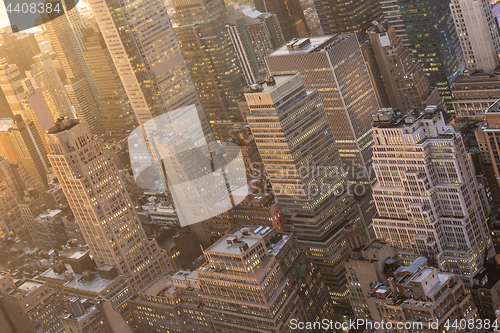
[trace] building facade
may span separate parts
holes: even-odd
[[[343,262],[348,255],[341,229],[350,220],[359,223],[365,233],[366,227],[352,196],[347,187],[346,173],[342,170],[340,155],[337,150],[319,94],[317,90],[306,90],[300,74],[270,76],[263,85],[254,85],[245,95],[251,114],[247,118],[256,142],[275,196],[285,218],[285,231],[298,234],[299,243],[313,263],[320,268],[330,292],[339,302],[345,300],[346,292],[346,283]]]
[[[228,6],[228,22],[226,26],[248,85],[257,83],[259,70],[266,68],[265,60],[265,56],[286,43],[278,20],[276,14],[268,13],[263,13],[256,11],[246,14],[234,6]]]
[[[342,161],[349,174],[349,181],[355,184],[361,184],[367,187],[375,179],[370,173],[372,153],[371,121],[370,117],[378,110],[379,106],[365,62],[356,35],[347,35],[316,37],[308,39],[292,41],[266,57],[266,63],[271,74],[283,74],[300,73],[306,89],[317,89],[320,97]]]
[[[109,265],[116,267],[119,273],[127,278],[133,290],[139,289],[159,276],[161,272],[168,270],[168,263],[164,253],[160,251],[155,240],[148,240],[141,225],[124,184],[119,180],[116,167],[109,164],[107,153],[101,142],[92,138],[87,124],[78,120],[58,119],[55,127],[48,131],[49,144],[53,153],[49,156],[52,166],[80,228],[84,238],[96,262],[99,267]]]
[[[387,95],[389,106],[404,114],[408,110],[414,106],[422,110],[428,105],[435,105],[440,103],[439,94],[437,88],[431,88],[428,81],[427,76],[421,69],[419,63],[413,59],[410,49],[402,44],[401,38],[396,35],[394,28],[385,21],[372,26],[367,32],[370,47],[375,59],[377,66],[376,70],[382,78],[382,82],[384,86],[383,92]]]
[[[371,26],[374,21],[382,22],[383,14],[379,1],[373,0],[358,2],[342,0],[343,1],[321,0],[315,0],[314,4],[324,35],[355,33],[361,42],[367,38],[366,32]]]
[[[498,25],[493,15],[490,0],[482,0],[478,1],[468,0],[452,0],[450,6],[453,18],[465,60],[467,69],[472,71],[479,70],[488,73],[492,71],[500,65],[500,39],[498,29]]]
[[[141,8],[116,1],[93,0],[89,3],[124,87],[137,120],[140,125],[151,119],[164,113],[181,107],[194,104],[199,108],[201,105],[189,73],[163,2],[159,0],[149,0]]]
[[[309,29],[299,0],[293,0],[285,2],[278,0],[254,0],[255,8],[262,13],[267,12],[276,14],[286,42],[294,38],[303,38],[309,36]]]
[[[472,287],[472,278],[482,267],[486,256],[493,256],[494,250],[486,221],[489,209],[484,191],[477,183],[473,167],[467,156],[461,135],[445,123],[442,113],[435,107],[429,107],[423,112],[410,112],[403,118],[390,109],[385,109],[373,116],[374,124],[374,168],[378,181],[372,190],[378,213],[373,222],[376,236],[398,248],[403,263],[408,263],[420,256],[426,257],[441,270],[454,273],[468,287]]]
[[[451,109],[452,96],[451,91],[452,84],[456,77],[461,74],[465,67],[458,34],[457,34],[450,10],[449,1],[414,0],[380,0],[385,19],[394,27],[397,35],[401,37],[403,44],[411,49],[414,57],[420,64],[422,69],[428,76],[430,85],[439,89],[441,97],[445,99],[447,106]]]

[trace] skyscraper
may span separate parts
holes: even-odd
[[[489,0],[452,0],[450,6],[453,18],[466,64],[467,68],[472,71],[477,70],[481,70],[485,72],[491,72],[500,65],[500,40],[497,23],[494,18]]]
[[[21,104],[22,99],[24,94],[23,88],[21,82],[21,75],[16,65],[10,64],[7,63],[6,59],[0,59],[0,86],[6,98],[8,103],[11,110],[14,115],[21,115],[27,121],[27,117]]]
[[[476,129],[475,135],[479,148],[481,152],[482,164],[489,187],[494,200],[496,201],[500,199],[500,144],[497,144],[499,131],[497,127],[500,126],[500,100],[498,100],[490,106],[484,113],[485,120],[484,124]]]
[[[65,10],[64,15],[59,15],[59,13],[54,11],[51,13],[42,13],[41,17],[44,22],[44,26],[47,32],[52,48],[56,53],[66,76],[68,79],[79,80],[84,76],[87,80],[95,99],[100,99],[100,93],[83,54],[84,48],[82,38],[82,31],[84,24],[74,1],[71,0],[60,1],[61,7]]]
[[[84,55],[95,82],[100,93],[100,98],[99,102],[102,112],[103,124],[106,132],[110,132],[115,131],[119,132],[132,129],[135,122],[135,118],[128,99],[108,49],[100,32],[97,26],[82,29],[82,40],[84,48]]]
[[[383,107],[393,107],[403,114],[412,107],[417,107],[422,110],[428,105],[436,105],[441,102],[438,91],[436,87],[431,88],[428,81],[427,76],[421,69],[419,63],[414,60],[410,50],[402,44],[401,38],[396,35],[394,28],[385,21],[377,24],[367,30],[369,45],[375,59],[377,68],[375,72],[380,73],[384,87],[382,93],[386,93],[389,104]]]
[[[248,328],[271,332],[288,332],[291,318],[300,321],[313,321],[317,318],[334,318],[332,303],[318,269],[308,262],[299,249],[295,235],[277,233],[273,228],[252,226],[238,229],[233,233],[226,235],[203,252],[208,262],[197,269],[199,285],[202,291],[203,307],[207,317],[211,319],[210,326],[213,331],[243,331]],[[314,332],[328,332],[324,329],[318,329]]]
[[[237,55],[248,85],[257,83],[259,70],[266,68],[265,60],[265,56],[284,44],[285,42],[276,14],[266,13],[254,11],[246,15],[234,5],[228,7],[228,20],[226,27]]]
[[[500,97],[500,74],[497,69],[500,64],[499,60],[500,54],[500,45],[498,29],[498,24],[493,15],[489,1],[485,0],[474,1],[464,0],[453,0],[450,5],[457,31],[459,35],[462,51],[466,61],[467,71],[456,79],[453,86],[453,105],[455,110],[456,122],[459,126],[471,121],[483,120],[485,110]]]
[[[302,8],[301,4],[299,0],[254,0],[255,8],[261,12],[267,12],[276,14],[284,36],[286,42],[294,38],[301,38],[308,37],[310,33]]]
[[[358,39],[362,41],[366,39],[366,32],[372,25],[372,21],[382,21],[383,15],[379,0],[373,0],[357,1],[343,0],[338,1],[330,0],[314,0],[314,5],[320,21],[321,27],[325,35],[353,33],[357,35]]]
[[[246,84],[236,53],[225,25],[227,18],[225,5],[223,0],[208,1],[204,0],[175,0],[171,2],[175,10],[174,15],[175,25],[174,30],[179,41],[185,60],[205,113],[215,132],[224,140],[229,137],[229,132],[232,128],[231,122],[242,121],[237,102],[243,96],[243,89]]]
[[[343,163],[349,172],[349,180],[354,183],[363,184],[367,186],[373,181],[374,176],[369,174],[372,153],[371,120],[371,115],[378,111],[379,107],[365,62],[355,34],[346,35],[318,37],[292,41],[266,57],[266,63],[271,74],[279,74],[300,73],[306,89],[317,89],[326,113],[327,118]]]
[[[47,52],[43,52],[33,57],[34,63],[28,75],[34,88],[39,88],[43,95],[49,109],[52,115],[52,120],[54,121],[60,117],[75,118],[74,111],[63,83],[60,78],[55,65],[49,53]]]
[[[78,118],[86,121],[93,134],[104,134],[104,128],[102,122],[102,112],[98,103],[100,96],[99,92],[83,54],[83,48],[79,39],[82,22],[77,11],[72,10],[64,15],[53,18],[56,13],[46,13],[42,15],[52,46],[57,55],[66,76],[65,86],[68,96]]]
[[[454,80],[463,70],[465,66],[458,36],[452,18],[448,1],[416,0],[380,0],[385,19],[394,27],[396,34],[402,38],[403,45],[409,47],[413,53],[414,58],[420,63],[422,69],[428,76],[430,85],[439,89],[441,97],[445,98],[448,108],[452,108],[451,101],[452,97],[450,89]]]
[[[125,3],[119,1],[91,0],[89,2],[102,34],[129,99],[132,108],[140,125],[144,124],[148,120],[165,112],[193,104],[200,108],[200,102],[193,84],[164,5],[162,0],[148,0],[140,6],[132,5],[132,0]]]
[[[12,119],[8,118],[0,120],[1,125],[0,130],[0,155],[5,156],[11,163],[19,163],[26,168],[34,178],[48,189],[48,183],[47,176],[50,166],[47,156],[47,152],[42,139],[34,123],[30,122],[25,122],[19,115]]]
[[[106,151],[99,139],[93,139],[87,124],[83,121],[64,119],[59,119],[54,127],[47,134],[53,154],[49,155],[52,166],[72,210],[85,240],[98,267],[108,266],[114,266],[118,272],[126,277],[134,290],[140,289],[169,269],[165,255],[159,248],[155,240],[149,240],[146,236],[123,183],[119,180],[116,167],[110,165]]]
[[[28,34],[8,31],[8,29],[1,33],[0,58],[6,58],[9,64],[15,64],[19,70],[22,77],[25,77],[25,71],[29,70],[31,65],[33,64],[33,56],[40,53],[40,49],[33,33]]]
[[[285,231],[296,233],[300,244],[312,262],[320,268],[331,294],[339,301],[345,300],[346,292],[345,272],[343,262],[347,256],[347,250],[342,232],[343,227],[349,220],[359,225],[367,237],[367,232],[352,195],[348,190],[345,172],[317,90],[306,90],[299,74],[292,75],[278,75],[271,77],[262,85],[254,85],[245,95],[251,114],[247,118],[264,164],[266,168],[266,172],[285,219]]]
[[[426,257],[442,270],[454,273],[469,287],[473,285],[472,278],[483,266],[485,255],[491,256],[495,253],[486,222],[486,215],[489,211],[483,189],[478,187],[473,167],[467,156],[461,135],[450,126],[446,125],[442,113],[435,107],[429,107],[422,113],[410,112],[403,118],[390,109],[384,109],[374,116],[374,168],[378,181],[373,188],[373,195],[377,208],[378,214],[372,221],[377,238],[384,240],[396,247],[404,263],[408,263],[420,256]]]

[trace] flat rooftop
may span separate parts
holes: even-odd
[[[44,284],[36,281],[33,281],[29,280],[24,282],[17,287],[18,290],[22,290],[27,295],[31,294],[30,293],[43,285]]]
[[[42,273],[41,276],[46,278],[58,280],[65,281],[67,280],[64,274],[73,274],[75,277],[63,284],[64,287],[72,288],[95,293],[100,293],[119,279],[120,279],[121,275],[116,276],[115,278],[111,280],[103,278],[95,271],[91,271],[91,276],[85,277],[81,274],[75,274],[69,264],[65,264],[66,272],[59,274],[55,272],[52,268]],[[103,268],[106,270],[106,267]]]
[[[365,251],[374,252],[376,252],[383,248],[386,244],[386,243],[380,240],[376,239],[362,249]]]
[[[455,79],[454,84],[465,84],[478,83],[487,82],[485,83],[498,82],[500,85],[500,67],[497,67],[493,73],[489,73],[477,72],[478,71],[473,72],[465,73],[459,76]]]
[[[432,268],[423,268],[418,275],[412,278],[412,281],[417,282],[422,282],[428,275],[432,273]]]
[[[292,41],[287,42],[287,43],[270,54],[265,57],[299,54],[318,52],[321,51],[327,45],[334,45],[338,44],[347,39],[350,35],[328,35],[330,36],[325,36],[309,37],[310,43],[304,46],[299,49],[289,49],[289,45]],[[299,43],[307,38],[297,39]]]
[[[46,211],[37,216],[35,219],[40,219],[45,218],[54,217],[58,214],[61,213],[61,210],[58,209],[54,210],[50,210],[50,209]]]
[[[79,274],[75,274],[75,278],[72,280],[67,282],[64,286],[65,287],[77,289],[95,293],[100,293],[105,290],[122,276],[120,275],[111,280],[102,278],[97,272],[92,272],[90,277],[85,277]]]
[[[246,91],[245,94],[260,93],[269,93],[271,92],[289,80],[297,74],[285,74],[281,75],[277,74],[279,75],[273,75],[272,78],[274,78],[274,84],[270,84],[265,82],[256,84],[250,86],[250,88],[258,88],[258,89]]]
[[[239,229],[236,233],[230,234],[224,236],[206,250],[204,252],[210,252],[227,254],[234,255],[239,255],[243,253],[240,249],[240,244],[247,243],[249,250],[266,235],[275,229],[270,227],[254,226]],[[241,243],[237,244],[236,243],[232,244],[228,241],[234,242],[237,237]],[[247,230],[246,234],[242,233],[242,230]]]

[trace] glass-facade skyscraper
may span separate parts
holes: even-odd
[[[285,40],[288,41],[294,38],[309,37],[309,29],[299,0],[255,0],[254,3],[257,10],[261,12],[267,12],[274,13],[277,15]]]
[[[381,5],[385,17],[394,28],[403,41],[403,44],[412,50],[414,58],[419,61],[423,70],[427,73],[430,85],[439,89],[441,96],[445,98],[448,107],[451,107],[451,89],[453,81],[464,70],[465,66],[458,38],[451,13],[449,0],[436,1],[432,0],[382,0]]]
[[[362,1],[342,0],[314,0],[314,5],[318,15],[322,29],[325,35],[351,33],[355,33],[360,41],[367,39],[366,31],[372,26],[372,21],[382,21],[383,15],[379,0],[366,0]]]

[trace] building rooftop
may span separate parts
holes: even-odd
[[[26,294],[24,295],[29,295],[30,293],[43,285],[43,283],[31,280],[26,280],[28,281],[25,281],[18,286],[17,285],[17,290],[20,290],[24,292]]]
[[[49,209],[47,210],[36,217],[35,219],[39,219],[52,217],[52,218],[56,216],[57,214],[61,213],[61,210],[58,209],[52,210]]]
[[[376,252],[383,248],[386,244],[387,243],[378,239],[375,239],[362,249],[365,251],[374,252]]]
[[[239,255],[245,251],[240,250],[241,245],[246,243],[248,246],[248,248],[251,248],[258,242],[263,238],[258,235],[253,235],[251,236],[244,236],[238,237],[234,235],[226,235],[220,239],[204,252],[211,252],[222,253],[226,254]],[[241,243],[235,243],[239,241]]]
[[[62,118],[63,117],[56,119],[55,126],[46,131],[49,134],[54,134],[66,131],[79,124],[80,120],[76,119],[72,119]]]
[[[329,36],[321,36],[305,38],[291,40],[283,46],[277,49],[266,57],[308,53],[319,52],[325,49],[326,46],[330,46],[338,44],[347,39],[350,35],[331,35]]]
[[[474,276],[474,285],[471,289],[478,289],[482,288],[489,289],[493,288],[500,280],[500,265],[493,263],[486,263],[483,269]]]
[[[271,92],[298,74],[285,74],[283,75],[274,75],[269,77],[266,82],[261,82],[256,84],[250,85],[245,93],[269,93]]]
[[[42,273],[41,276],[46,278],[59,280],[66,281],[63,286],[65,287],[72,288],[95,293],[99,294],[116,281],[121,278],[121,275],[116,276],[113,280],[103,278],[99,275],[97,271],[93,271],[86,273],[87,277],[81,274],[75,274],[70,264],[65,264],[66,270],[65,272],[60,274],[55,272],[52,268]],[[106,271],[106,266],[102,268]]]
[[[433,269],[431,268],[423,268],[420,273],[412,278],[412,281],[417,282],[422,282],[428,275],[432,273]]]
[[[460,75],[456,78],[454,82],[454,86],[458,84],[462,84],[481,83],[485,82],[486,83],[496,82],[500,83],[500,67],[495,69],[494,73],[484,73],[480,71],[475,71],[471,72],[469,71],[465,71],[464,74]]]

